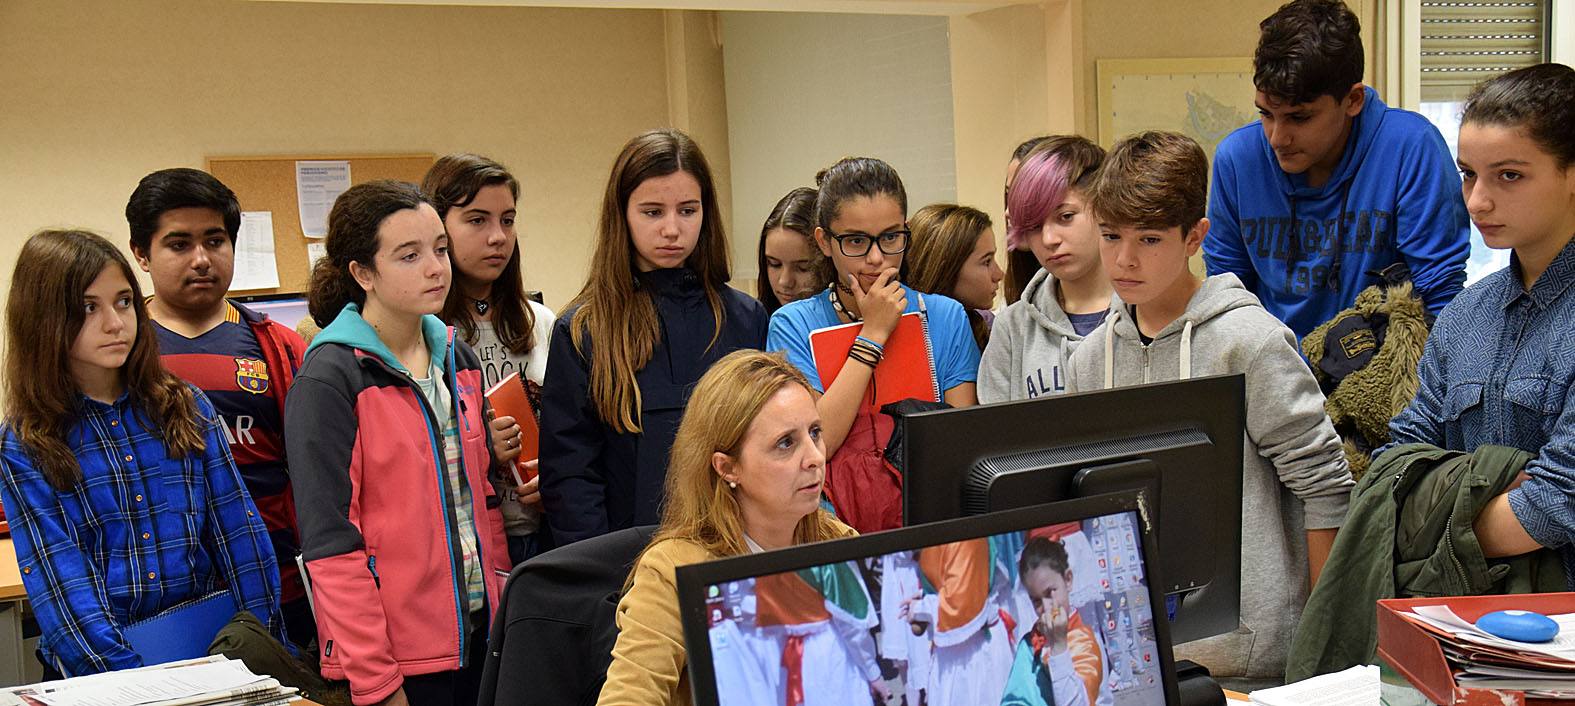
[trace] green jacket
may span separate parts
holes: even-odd
[[[1338,533],[1329,558],[1303,612],[1287,664],[1288,682],[1372,662],[1376,646],[1376,601],[1383,598],[1525,593],[1567,590],[1565,576],[1558,556],[1548,549],[1504,560],[1486,560],[1473,531],[1474,519],[1491,499],[1504,492],[1533,456],[1518,449],[1486,445],[1469,454],[1420,444],[1395,445],[1380,455],[1354,491],[1345,524]]]

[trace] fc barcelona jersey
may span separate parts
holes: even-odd
[[[231,306],[223,323],[195,338],[187,338],[153,322],[164,366],[177,376],[203,390],[222,419],[222,425],[238,469],[272,539],[285,583],[285,601],[300,594],[299,584],[291,579],[295,572],[293,558],[298,549],[294,511],[284,453],[282,420],[279,401],[275,396],[285,392],[277,387],[254,333]]]
[[[173,373],[203,390],[223,419],[225,432],[237,465],[253,495],[272,495],[282,489],[284,470],[281,414],[275,388],[255,335],[232,310],[224,322],[196,338],[187,338],[154,322],[163,364]]]

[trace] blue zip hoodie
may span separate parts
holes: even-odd
[[[1327,183],[1320,187],[1308,186],[1305,174],[1293,175],[1281,170],[1259,120],[1233,131],[1217,148],[1208,211],[1210,229],[1203,246],[1208,274],[1235,273],[1266,309],[1302,337],[1350,305],[1361,290],[1377,282],[1376,271],[1404,261],[1430,313],[1437,314],[1463,288],[1469,248],[1469,219],[1462,197],[1460,180],[1447,146],[1438,130],[1419,114],[1386,106],[1370,86],[1343,155]]]

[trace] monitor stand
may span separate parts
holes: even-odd
[[[1226,700],[1223,690],[1211,676],[1207,668],[1190,660],[1180,660],[1175,663],[1175,669],[1180,706],[1226,706]]]

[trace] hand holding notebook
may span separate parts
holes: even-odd
[[[523,382],[516,370],[484,392],[496,417],[512,416],[521,429],[520,442],[520,455],[513,461],[512,468],[517,484],[522,486],[536,476],[535,467],[525,464],[538,458],[539,431],[534,411],[529,402]]]
[[[915,312],[901,315],[896,327],[884,345],[884,354],[872,377],[870,389],[866,391],[865,400],[878,408],[888,403],[910,398],[934,402],[940,401],[940,392],[937,388],[933,359],[922,314]],[[814,330],[809,336],[818,375],[824,388],[829,388],[848,360],[848,354],[865,324],[857,322]]]

